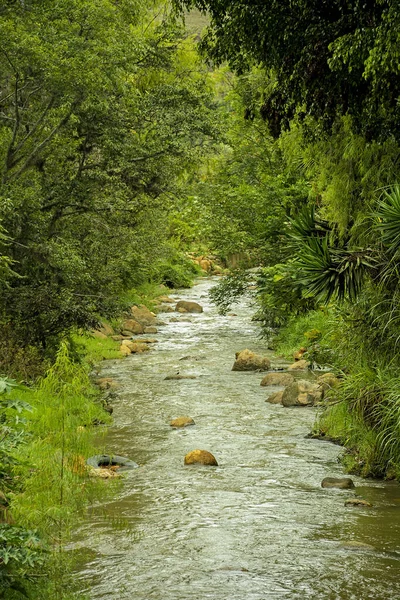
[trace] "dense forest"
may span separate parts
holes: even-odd
[[[342,381],[316,424],[314,434],[338,441],[349,449],[344,459],[348,470],[365,475],[400,479],[400,391],[398,347],[400,342],[400,186],[398,182],[400,167],[400,9],[393,0],[331,1],[175,0],[172,6],[160,0],[2,0],[0,8],[0,598],[74,598],[68,574],[70,558],[61,552],[76,514],[98,493],[96,482],[85,485],[77,458],[93,448],[93,421],[109,419],[88,374],[99,358],[93,351],[91,334],[104,320],[115,323],[128,306],[170,288],[187,286],[200,272],[188,253],[215,256],[223,267],[234,267],[213,293],[222,311],[248,288],[247,268],[258,267],[257,317],[269,346],[286,356],[301,348],[312,365],[329,366]],[[102,352],[111,357],[117,352],[112,345]],[[209,23],[201,37],[198,23]]]

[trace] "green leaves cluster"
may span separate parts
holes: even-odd
[[[95,324],[99,313],[110,316],[119,308],[118,298],[122,291],[148,279],[153,262],[166,255],[168,245],[168,215],[180,190],[181,179],[193,171],[210,151],[218,134],[218,125],[207,70],[201,67],[190,40],[161,3],[130,0],[63,0],[59,2],[33,0],[25,3],[9,3],[2,12],[0,24],[0,220],[8,239],[0,240],[0,338],[26,346],[55,347],[60,335],[74,326],[89,327]]]

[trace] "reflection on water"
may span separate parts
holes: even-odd
[[[159,329],[157,346],[145,355],[130,356],[125,360],[105,363],[101,374],[115,378],[121,385],[114,406],[114,425],[107,436],[107,451],[131,457],[142,466],[127,473],[117,499],[92,508],[84,525],[76,533],[75,546],[90,550],[90,556],[78,574],[82,590],[99,600],[231,600],[298,599],[382,600],[400,597],[400,487],[396,484],[354,478],[356,490],[329,490],[319,487],[323,477],[343,475],[336,458],[341,449],[330,443],[305,438],[315,417],[314,409],[287,409],[264,401],[273,390],[260,386],[261,373],[231,372],[235,351],[247,348],[265,353],[265,344],[257,338],[257,326],[251,322],[251,309],[244,304],[235,308],[236,317],[220,317],[209,303],[206,292],[214,282],[206,280],[178,297],[201,302],[206,312],[189,316],[191,321],[169,322],[174,313],[162,315],[167,325]],[[195,447],[209,450],[217,457],[219,468],[184,467],[183,456]],[[197,425],[181,430],[171,430],[169,420],[189,414]],[[371,502],[374,508],[344,508],[344,501],[355,494]],[[165,376],[178,371],[195,379],[164,381]],[[272,357],[274,367],[284,364]]]

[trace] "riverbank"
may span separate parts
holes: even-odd
[[[302,316],[292,317],[286,327],[282,328],[275,340],[274,346],[277,353],[289,357],[299,354],[300,349],[303,357],[313,363],[323,365],[337,375],[340,383],[331,393],[330,401],[318,418],[313,428],[313,434],[324,439],[329,439],[345,447],[341,459],[346,471],[365,477],[376,477],[400,480],[400,447],[398,427],[398,420],[400,408],[400,385],[395,357],[386,358],[379,346],[373,346],[368,343],[368,336],[360,337],[360,331],[356,330],[352,340],[347,329],[347,323],[341,319],[341,313],[334,306],[312,311]]]

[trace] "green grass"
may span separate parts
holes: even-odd
[[[332,356],[331,357],[330,338],[332,327],[331,320],[331,316],[328,309],[324,308],[323,309],[311,311],[304,315],[291,318],[286,326],[280,330],[274,341],[274,345],[277,353],[289,359],[293,359],[293,353],[303,347],[308,348],[308,354],[304,357],[321,364],[331,364]]]
[[[346,402],[341,401],[326,408],[318,418],[314,426],[314,433],[345,446],[346,450],[341,456],[341,460],[347,471],[365,477],[384,477],[388,470],[387,461],[383,460],[379,448],[378,434],[371,428],[367,426],[364,420],[349,410]]]
[[[121,300],[126,306],[143,304],[150,310],[154,311],[157,305],[156,301],[159,296],[166,295],[171,291],[165,285],[161,284],[149,282],[127,291],[122,295]]]
[[[112,487],[96,479],[89,478],[85,468],[85,459],[99,452],[100,430],[92,424],[99,421],[110,422],[110,417],[102,408],[99,398],[99,394],[90,381],[87,364],[78,364],[71,359],[68,344],[63,343],[58,351],[56,361],[34,390],[24,387],[13,390],[8,396],[10,401],[17,399],[28,407],[17,416],[23,443],[16,445],[12,453],[13,466],[12,470],[13,480],[18,483],[9,495],[10,511],[13,524],[31,530],[37,531],[48,549],[39,579],[33,572],[31,582],[28,564],[24,579],[31,598],[45,600],[73,598],[73,578],[70,574],[73,568],[70,554],[64,552],[65,544],[69,541],[71,533],[89,503],[103,496]]]
[[[82,333],[76,332],[71,335],[71,340],[75,351],[79,356],[81,361],[86,362],[91,367],[103,360],[116,359],[122,359],[123,356],[119,350],[120,343],[108,337],[106,339],[94,337],[89,333]]]

